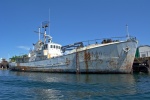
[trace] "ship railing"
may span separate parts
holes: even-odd
[[[136,38],[131,36],[130,37],[124,36],[120,37],[103,38],[99,39],[89,40],[78,42],[77,42],[73,44],[65,45],[67,46],[62,46],[62,48],[61,48],[63,52],[63,53],[68,50],[73,50],[73,49],[82,47],[87,46],[94,44],[102,44],[114,42],[117,42],[125,40],[128,41],[132,40],[136,40]]]
[[[128,40],[136,40],[136,38],[132,36],[128,37],[127,36],[123,36],[121,37],[117,37],[105,38],[97,39],[84,41],[80,41],[85,45],[83,46],[87,46],[93,44],[102,44],[107,43],[116,42]]]

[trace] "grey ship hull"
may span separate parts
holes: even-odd
[[[21,71],[25,71],[44,72],[63,73],[131,73],[132,71],[132,66],[135,56],[136,49],[137,45],[137,41],[133,40],[128,40],[130,41],[121,42],[109,43],[105,45],[102,45],[98,44],[93,46],[77,49],[75,50],[77,51],[70,54],[69,54],[45,60],[31,62],[25,63],[10,63],[10,69],[12,70]]]

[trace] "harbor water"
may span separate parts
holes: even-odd
[[[146,99],[148,100],[150,97],[150,75],[148,74],[73,74],[45,73],[21,72],[17,72],[6,70],[0,70],[0,100],[22,100],[20,99],[27,100],[101,100],[99,99],[106,100],[116,100],[139,99]]]

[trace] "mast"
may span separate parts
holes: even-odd
[[[44,45],[46,42],[46,28],[45,26],[44,38]]]
[[[48,23],[50,22],[46,21],[44,22],[42,22],[42,29],[43,27],[45,31],[44,34],[44,45],[46,42],[46,27],[48,27]]]
[[[49,9],[49,36],[50,34],[50,7]]]
[[[39,29],[39,42],[40,40],[40,33],[41,35],[40,30],[40,26]]]
[[[33,32],[38,33],[39,37],[38,35],[39,38],[39,42],[40,40],[40,34],[45,34],[40,32],[40,28],[39,26],[39,31],[38,32],[36,31]]]
[[[126,27],[127,39],[129,39],[129,34],[128,29],[128,25],[126,23]]]

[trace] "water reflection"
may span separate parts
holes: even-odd
[[[9,75],[9,71],[6,69],[4,69],[0,68],[0,76],[8,76]]]
[[[26,72],[11,72],[11,73],[16,75],[19,76],[24,76],[28,77],[29,81],[30,79],[35,81],[50,82],[70,82],[85,83],[110,83],[112,84],[116,82],[124,83],[128,83],[131,84],[135,82],[133,75],[129,74],[67,74],[51,73],[42,73]]]
[[[135,87],[135,79],[133,75],[129,74],[65,74],[45,73],[40,73],[22,72],[12,72],[10,73],[17,76],[26,77],[27,79],[27,81],[25,85],[30,88],[26,90],[37,97],[35,99],[39,98],[40,99],[69,99],[92,99],[96,97],[100,97],[102,96],[110,99],[110,96],[130,95],[133,95],[137,93],[137,91]]]
[[[144,74],[133,74],[135,75],[127,74],[65,74],[45,73],[41,73],[21,72],[15,72],[7,70],[0,70],[0,84],[1,86],[0,91],[2,91],[0,95],[0,98],[7,99],[13,98],[16,100],[24,99],[39,100],[49,100],[53,99],[59,100],[57,99],[73,100],[78,99],[76,100],[99,99],[133,99],[143,99],[150,98],[150,75]]]

